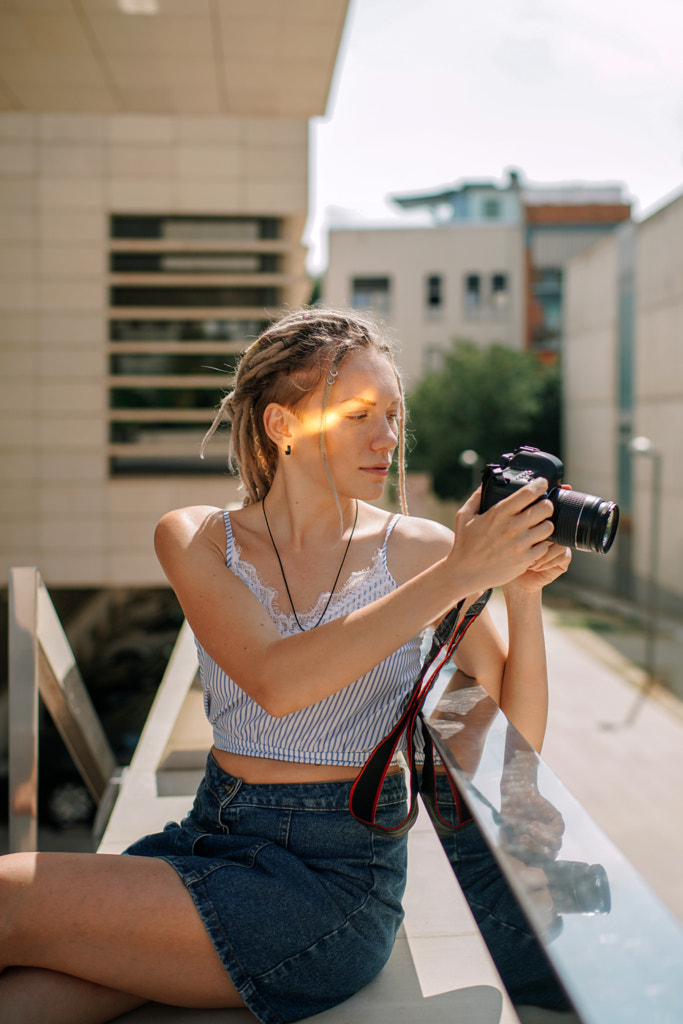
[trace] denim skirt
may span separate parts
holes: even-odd
[[[159,833],[140,839],[124,852],[131,855],[161,857],[173,866],[188,889],[220,959],[246,1006],[265,1024],[278,1024],[317,1014],[345,1000],[377,975],[388,959],[403,915],[401,904],[406,876],[406,840],[377,835],[355,820],[347,809],[352,782],[250,785],[224,772],[210,753],[204,777],[189,815],[179,824],[171,822]],[[398,824],[406,814],[406,789],[403,773],[387,776],[377,812],[377,822],[388,827]]]

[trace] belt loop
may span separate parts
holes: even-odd
[[[221,782],[220,787],[222,794],[220,801],[220,807],[223,808],[231,803],[243,785],[242,778],[230,776],[228,781]]]

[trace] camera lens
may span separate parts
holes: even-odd
[[[580,492],[557,489],[552,496],[554,508],[553,521],[555,525],[553,539],[556,543],[584,551],[592,551],[607,554],[614,540],[619,520],[619,509],[616,503],[604,500],[596,496],[584,494]]]
[[[604,866],[570,861],[559,861],[544,866],[555,912],[559,914],[573,913],[584,914],[609,914],[611,909],[611,896],[608,878]]]

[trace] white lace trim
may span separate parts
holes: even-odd
[[[232,570],[242,579],[268,612],[282,636],[292,635],[300,631],[294,614],[282,611],[276,604],[278,592],[264,582],[254,565],[241,557],[241,549],[232,538]],[[379,549],[375,554],[371,565],[363,569],[351,573],[345,584],[335,592],[329,604],[328,613],[333,613],[339,604],[375,574],[381,566],[383,555],[383,549]],[[300,622],[304,628],[312,628],[317,622],[330,596],[330,591],[321,593],[313,607],[306,611],[297,613]]]

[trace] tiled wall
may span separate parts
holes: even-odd
[[[284,217],[293,247],[286,301],[296,304],[307,298],[301,239],[307,208],[307,121],[286,119],[2,114],[0,118],[0,558],[3,583],[11,565],[37,565],[49,586],[149,585],[162,580],[151,546],[154,523],[167,508],[192,503],[224,504],[238,499],[234,482],[227,477],[109,480],[107,464],[107,264],[108,217],[110,213],[254,214]]]

